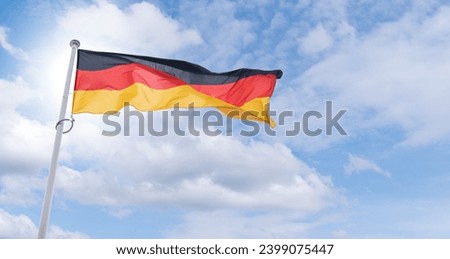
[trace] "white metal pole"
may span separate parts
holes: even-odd
[[[72,49],[67,75],[66,82],[62,99],[58,123],[56,129],[57,130],[55,138],[53,150],[49,172],[47,185],[45,193],[44,200],[41,213],[40,225],[39,227],[38,238],[42,239],[46,238],[52,202],[54,186],[57,165],[61,143],[63,131],[64,123],[63,119],[65,118],[68,100],[68,96],[69,92],[73,69],[76,53],[81,43],[77,40],[73,40],[69,43]]]

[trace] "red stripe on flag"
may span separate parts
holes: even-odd
[[[99,90],[122,90],[135,83],[141,83],[153,89],[162,90],[171,88],[186,84],[185,82],[169,74],[150,67],[135,63],[131,63],[124,65],[119,65],[108,69],[93,71],[89,71],[77,70],[75,90],[84,90],[88,91]],[[243,78],[231,83],[223,84],[212,84],[190,85],[196,90],[204,94],[212,96],[221,100],[239,107],[245,103],[255,98],[268,97],[272,95],[276,81],[276,76],[270,73],[265,75],[255,75]]]

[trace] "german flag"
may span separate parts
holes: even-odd
[[[223,73],[214,73],[201,66],[184,61],[106,52],[99,52],[79,49],[74,93],[73,100],[72,113],[88,113],[101,114],[118,112],[126,105],[130,105],[141,111],[151,111],[172,108],[176,106],[182,108],[197,108],[214,107],[230,117],[248,120],[261,121],[275,125],[268,115],[269,105],[269,100],[273,93],[276,82],[282,75],[282,70],[273,70],[269,71],[243,68]]]

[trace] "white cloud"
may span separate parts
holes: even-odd
[[[38,191],[43,188],[43,180],[35,177],[31,177],[28,175],[8,175],[0,178],[0,204],[6,204],[18,206],[35,205],[42,201],[38,197]]]
[[[65,230],[58,226],[52,225],[49,228],[47,236],[50,239],[84,239],[89,238],[89,236],[83,233],[81,233],[77,231],[69,231]]]
[[[59,192],[69,198],[85,203],[101,204],[117,206],[135,204],[149,204],[202,209],[206,208],[275,209],[292,209],[305,212],[315,212],[327,207],[341,198],[328,178],[321,175],[294,156],[288,148],[279,144],[272,145],[259,142],[242,143],[236,139],[220,136],[218,137],[184,138],[171,137],[154,139],[149,142],[142,142],[138,138],[125,140],[118,138],[98,137],[94,144],[71,142],[68,147],[70,150],[90,156],[91,161],[97,161],[90,170],[80,171],[68,168],[62,168],[57,184]],[[89,134],[98,134],[98,130]],[[83,139],[73,135],[74,139]]]
[[[5,174],[16,173],[20,173],[28,175],[34,174],[49,160],[51,149],[50,129],[37,121],[23,116],[18,110],[23,105],[32,100],[34,92],[27,83],[20,77],[11,81],[0,79],[0,91],[3,93],[0,96],[0,121],[2,121],[0,129],[0,152],[2,155],[0,158],[0,165],[2,169],[0,176]]]
[[[36,39],[35,48],[30,53],[30,64],[24,68],[23,74],[25,79],[33,84],[33,88],[38,88],[32,102],[28,103],[28,114],[37,118],[42,122],[53,121],[57,118],[67,71],[67,67],[70,54],[69,41],[77,38],[81,43],[80,48],[87,49],[154,56],[168,57],[186,48],[199,44],[203,41],[199,32],[193,28],[189,28],[180,21],[175,20],[162,13],[156,6],[146,2],[131,4],[122,8],[108,1],[97,1],[89,4],[77,1],[73,3],[65,2],[64,8],[48,11],[48,15],[56,17],[54,26],[49,30],[42,32],[43,37]]]
[[[397,126],[404,130],[404,138],[401,142],[402,145],[413,146],[425,145],[450,139],[450,123],[445,119],[450,112],[448,101],[450,94],[448,86],[450,79],[450,48],[450,25],[447,18],[450,14],[450,7],[443,6],[424,16],[419,11],[407,13],[398,21],[382,24],[376,29],[359,38],[341,42],[329,56],[306,71],[298,80],[303,87],[284,97],[294,107],[298,107],[299,99],[304,99],[313,107],[326,98],[334,100],[334,104],[349,109],[347,129],[350,134],[357,134],[368,128],[380,128]]]
[[[0,238],[36,238],[38,233],[37,228],[30,218],[25,215],[13,215],[4,210],[0,208]],[[66,231],[57,226],[52,225],[49,229],[48,238],[88,238],[88,236],[84,234],[78,232]]]
[[[17,77],[10,80],[0,79],[0,91],[5,94],[0,95],[0,108],[3,110],[14,110],[18,106],[30,100],[33,96],[33,92],[30,88],[26,81],[21,77]],[[11,98],[12,95],[15,98]]]
[[[299,49],[300,55],[309,54],[317,54],[323,51],[332,49],[335,46],[342,41],[347,41],[353,39],[357,31],[352,27],[348,21],[348,15],[349,1],[345,0],[340,0],[331,2],[319,0],[317,1],[312,1],[302,8],[308,7],[307,11],[302,15],[307,15],[307,19],[311,24],[299,32],[301,36],[298,40],[300,44]],[[305,23],[303,19],[299,21]]]
[[[345,172],[345,173],[349,175],[361,173],[367,171],[372,171],[383,176],[390,178],[391,176],[390,172],[386,171],[381,168],[375,163],[360,156],[352,154],[349,154],[349,159],[348,163],[344,166]]]
[[[309,31],[309,33],[304,37],[306,38],[301,39],[301,45],[303,52],[307,53],[308,54],[314,54],[325,50],[332,46],[333,42],[332,38],[323,26],[322,24],[318,24],[315,28]]]
[[[213,71],[218,71],[222,70],[227,71],[236,66],[244,66],[251,62],[254,52],[242,53],[241,49],[249,47],[256,40],[257,36],[253,22],[245,17],[239,17],[237,13],[242,8],[238,2],[228,1],[219,1],[199,1],[195,2],[189,1],[182,1],[180,4],[180,15],[185,19],[189,19],[202,33],[204,40],[204,44],[200,45],[193,53],[188,54],[191,59],[201,61],[201,64]],[[252,5],[252,11],[253,11],[258,8],[257,6]]]
[[[184,28],[183,24],[163,14],[156,6],[146,2],[134,3],[123,9],[107,1],[100,0],[95,3],[88,6],[73,6],[68,8],[60,17],[58,24],[58,33],[65,38],[70,37],[74,37],[80,40],[82,44],[91,48],[101,50],[111,50],[120,51],[131,50],[136,53],[147,54],[168,55],[185,47],[194,44],[198,44],[202,42],[199,32],[194,29]]]
[[[107,213],[113,217],[117,218],[118,219],[122,219],[126,218],[131,215],[133,211],[130,209],[116,208],[112,208],[108,210],[107,209]]]
[[[5,27],[1,26],[0,27],[0,46],[5,49],[8,53],[17,58],[23,60],[28,60],[28,55],[21,49],[14,46],[9,42],[7,38],[9,29]]]
[[[311,1],[310,4],[312,8],[311,13],[312,11],[312,16],[317,19],[341,20],[345,19],[347,15],[348,0],[338,0],[330,2],[331,1],[323,0],[318,0],[314,1]]]
[[[24,215],[17,215],[19,216],[12,215],[5,211],[0,208],[0,238],[31,238],[37,236],[37,230],[34,224],[31,219]]]
[[[66,154],[66,162],[74,159],[78,161],[73,168],[59,167],[55,193],[60,199],[73,200],[83,204],[91,204],[104,207],[111,216],[121,219],[128,217],[135,207],[147,207],[179,210],[182,216],[182,224],[168,227],[167,237],[290,237],[307,236],[312,228],[322,225],[324,222],[302,222],[304,218],[330,208],[342,206],[345,202],[343,197],[328,177],[323,176],[294,156],[288,148],[279,144],[268,144],[254,141],[243,143],[237,139],[222,136],[216,137],[177,137],[171,136],[160,138],[154,137],[148,142],[138,137],[100,137],[99,129],[93,126],[79,125],[66,140],[66,150],[71,150],[71,154]],[[220,219],[222,225],[213,229],[210,224]],[[78,170],[78,166],[82,167],[85,160],[90,169]],[[214,217],[215,221],[203,220]]]

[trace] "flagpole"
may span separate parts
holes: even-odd
[[[60,111],[59,118],[58,122],[56,126],[56,132],[53,150],[49,172],[46,190],[42,207],[38,238],[42,239],[46,238],[51,208],[54,186],[57,165],[61,143],[63,131],[64,124],[64,120],[66,113],[69,92],[72,75],[73,68],[75,60],[75,56],[80,45],[80,42],[77,40],[73,40],[69,43],[72,49],[66,80]]]

